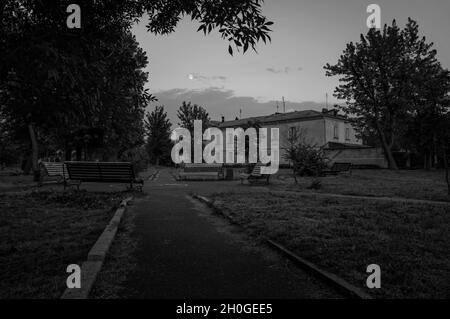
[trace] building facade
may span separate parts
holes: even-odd
[[[362,140],[358,138],[356,131],[348,119],[344,116],[338,114],[337,110],[333,110],[329,111],[325,109],[321,112],[312,110],[290,112],[288,113],[276,113],[271,115],[226,121],[222,118],[222,122],[213,122],[212,124],[222,130],[225,136],[225,132],[227,128],[247,128],[256,122],[261,128],[267,128],[270,135],[270,129],[275,128],[279,128],[280,144],[280,164],[286,165],[290,163],[284,158],[285,149],[288,145],[288,139],[291,134],[300,133],[302,138],[310,144],[320,147],[324,147],[330,162],[350,162],[356,165],[385,167],[384,158],[380,150],[368,146],[364,146]]]

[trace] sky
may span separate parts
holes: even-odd
[[[173,124],[177,125],[176,111],[183,101],[190,101],[205,107],[213,120],[219,120],[223,115],[228,121],[240,117],[247,117],[271,114],[277,112],[277,100],[279,107],[278,111],[283,112],[281,99],[285,97],[287,111],[312,109],[319,110],[326,106],[326,93],[329,97],[329,106],[340,102],[333,97],[334,90],[338,83],[338,78],[327,78],[323,68],[327,63],[335,64],[348,42],[358,40],[361,33],[368,33],[366,22],[369,15],[366,11],[369,4],[375,3],[381,7],[382,25],[396,19],[399,26],[404,27],[409,16],[418,21],[421,33],[434,43],[443,67],[450,68],[450,0],[266,0],[262,8],[263,14],[274,23],[271,34],[272,42],[265,45],[261,42],[257,47],[257,53],[249,50],[245,55],[237,53],[230,57],[227,49],[229,44],[215,31],[206,36],[196,31],[199,25],[188,18],[181,21],[175,32],[167,36],[155,36],[147,31],[145,17],[133,29],[136,38],[149,57],[149,82],[146,87],[160,100],[148,106],[150,111],[157,105],[164,105]]]

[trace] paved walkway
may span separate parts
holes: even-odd
[[[187,195],[196,192],[202,194],[239,188],[238,182],[200,182],[194,183],[176,182],[167,170],[162,170],[159,176],[145,186],[146,198],[137,200],[131,208],[137,213],[135,235],[139,243],[136,253],[137,267],[129,277],[127,285],[134,298],[289,298],[342,298],[338,293],[321,282],[300,270],[288,261],[268,248],[253,243],[239,230],[220,217],[212,214],[210,210]],[[259,189],[251,187],[255,192]]]

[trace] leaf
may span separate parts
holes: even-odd
[[[233,56],[233,50],[230,44],[228,50],[229,54]]]

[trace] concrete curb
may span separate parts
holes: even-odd
[[[155,172],[149,175],[146,179],[146,181],[152,181],[156,179],[159,175],[160,174],[160,170],[156,170]]]
[[[227,219],[233,224],[236,224],[236,222],[229,216],[223,213],[223,211],[213,204],[215,203],[208,198],[203,196],[197,195],[193,195],[193,199],[194,198],[202,202],[212,209],[215,212],[221,215]]]
[[[151,181],[153,181],[159,178],[160,174],[160,170],[159,170],[153,174],[151,178]]]
[[[296,264],[307,271],[308,271],[316,277],[327,283],[332,285],[348,295],[360,299],[373,299],[370,295],[364,292],[360,289],[334,274],[321,269],[319,267],[303,258],[301,258],[278,243],[269,239],[265,239],[266,243],[272,248],[286,256]],[[207,205],[217,213],[228,219],[232,224],[238,224],[231,217],[224,213],[221,209],[214,205],[213,201],[203,196],[195,195],[192,197]]]
[[[372,297],[364,292],[360,289],[341,278],[336,275],[321,269],[314,264],[298,256],[284,247],[278,243],[269,239],[265,241],[269,244],[269,245],[285,255],[294,262],[304,269],[312,273],[316,276],[320,278],[344,292],[354,297],[361,299],[373,299]]]
[[[117,232],[121,220],[130,201],[132,201],[134,197],[129,197],[121,202],[120,206],[116,211],[113,217],[105,229],[91,249],[88,254],[87,261],[84,262],[81,267],[81,288],[77,289],[71,289],[67,288],[61,297],[61,299],[87,299],[97,277],[97,276],[101,269],[104,261]]]

